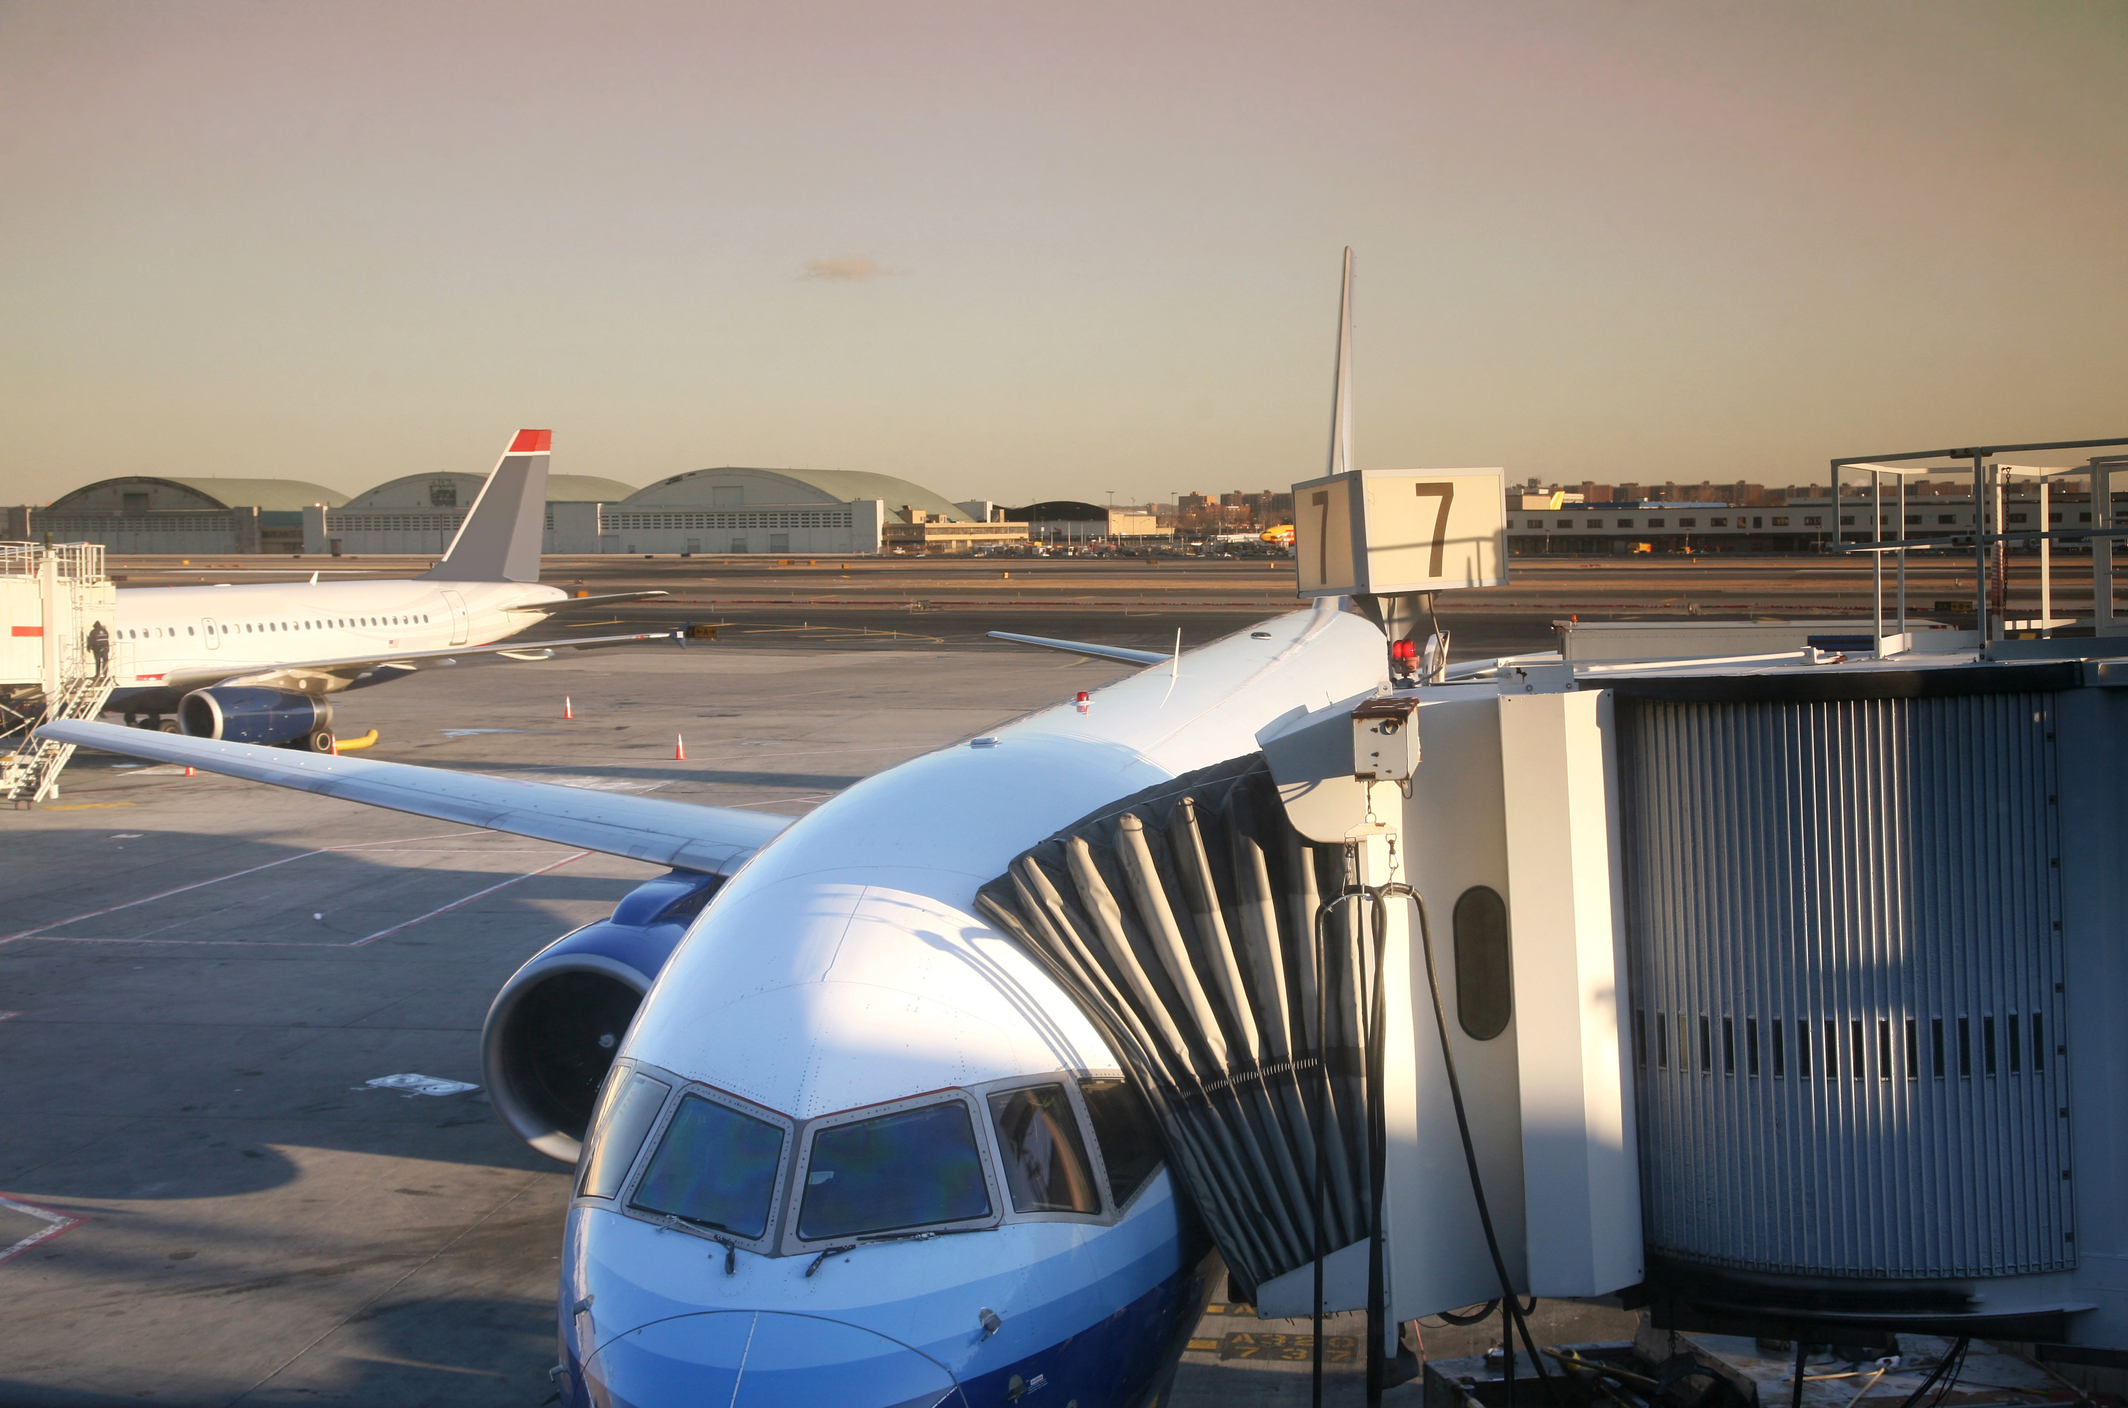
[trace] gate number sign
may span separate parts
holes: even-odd
[[[1294,485],[1296,562],[1299,596],[1390,595],[1506,584],[1505,513],[1501,471],[1494,469],[1354,471]]]

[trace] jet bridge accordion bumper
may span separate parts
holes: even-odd
[[[1345,888],[1344,849],[1307,843],[1288,823],[1264,758],[1254,755],[1193,773],[1113,805],[1026,851],[979,893],[978,909],[1026,946],[1101,1031],[1155,1111],[1176,1177],[1191,1196],[1235,1278],[1252,1289],[1314,1260],[1318,1250],[1313,1207],[1316,1119],[1322,1121],[1327,1186],[1321,1251],[1334,1251],[1371,1235],[1365,1011],[1373,958],[1350,920],[1355,906],[1335,905],[1325,919],[1321,980],[1327,992],[1327,1033],[1317,1031],[1317,959],[1312,935],[1320,900]]]

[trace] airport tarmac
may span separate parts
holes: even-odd
[[[543,581],[582,593],[662,590],[663,598],[568,614],[534,630],[544,637],[716,623],[731,643],[785,647],[797,640],[865,650],[988,645],[984,632],[1001,629],[1155,649],[1187,648],[1296,606],[1292,562],[1281,558],[810,558],[601,556],[545,558]],[[1555,619],[1867,619],[1873,609],[1871,564],[1857,556],[1755,557],[1709,554],[1598,558],[1515,557],[1509,586],[1439,594],[1439,620],[1452,634],[1452,658],[1462,660],[1556,648]],[[406,577],[428,569],[433,557],[295,558],[112,558],[109,570],[127,587],[220,581],[304,580],[311,572]],[[1916,559],[1909,569],[1907,600],[1912,614],[1969,629],[1975,578],[1970,557],[1944,553]],[[2054,607],[2071,614],[2090,611],[2089,562],[2065,556],[2056,562]],[[2010,616],[2039,614],[2036,567],[2028,558],[2010,562]],[[1887,572],[1886,611],[1894,611],[1893,572]]]
[[[0,815],[0,1056],[12,1076],[0,1098],[0,1284],[10,1296],[9,1330],[0,1341],[0,1404],[538,1405],[551,1400],[555,1260],[569,1174],[508,1135],[476,1089],[434,1094],[370,1083],[397,1075],[478,1084],[477,1032],[491,995],[516,965],[557,935],[598,917],[658,868],[205,775],[83,753],[45,809]],[[1128,667],[991,644],[897,641],[886,651],[764,629],[762,635],[571,653],[539,663],[471,662],[342,697],[342,731],[380,730],[373,757],[798,814],[872,772],[1122,675]],[[1227,1407],[1306,1401],[1306,1323],[1262,1323],[1223,1306],[1200,1326],[1169,1402]],[[1622,1338],[1634,1322],[1620,1311],[1545,1305],[1537,1315],[1544,1340]],[[1427,1329],[1435,1355],[1470,1353],[1498,1331]],[[1358,1401],[1350,1365],[1338,1371],[1338,1402]]]

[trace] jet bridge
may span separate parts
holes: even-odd
[[[0,543],[0,682],[0,791],[17,807],[30,806],[56,795],[59,775],[74,750],[72,745],[30,738],[36,725],[61,719],[94,720],[101,712],[115,683],[106,664],[100,663],[90,645],[91,628],[99,621],[115,637],[116,589],[104,572],[104,547],[89,542],[51,546],[29,543]]]
[[[1541,682],[1519,671],[1357,700],[1267,727],[1258,753],[1125,800],[1029,849],[981,893],[983,912],[1035,953],[1103,1030],[1155,1107],[1176,1171],[1262,1314],[1307,1314],[1320,1258],[1326,1310],[1381,1306],[1388,1323],[1515,1295],[1626,1297],[1671,1329],[1819,1340],[1896,1331],[2128,1349],[2128,1300],[2114,1270],[2128,1251],[2128,1201],[2111,1170],[2128,1144],[2128,1062],[2117,917],[2128,804],[2117,785],[2128,737],[2128,677],[2108,658],[2023,663],[1941,658],[1825,666],[1678,663]],[[1382,721],[1396,718],[1413,755],[1383,762]]]
[[[981,893],[984,914],[1027,946],[1102,1031],[1154,1108],[1172,1163],[1244,1291],[1267,1316],[1367,1307],[1384,1363],[1398,1322],[1489,1301],[1520,1322],[1520,1297],[1620,1297],[1669,1330],[1853,1343],[1895,1333],[2001,1338],[2128,1352],[2128,1204],[2117,1170],[2128,1141],[2128,1062],[2118,918],[2128,834],[2128,668],[2104,638],[2005,643],[1849,658],[1816,650],[1700,659],[1685,639],[1635,660],[1442,668],[1439,632],[1413,672],[1425,592],[1491,578],[1493,522],[1456,515],[1498,497],[1465,490],[1456,472],[1365,471],[1318,480],[1300,520],[1303,594],[1342,595],[1387,630],[1388,673],[1427,679],[1268,724],[1253,753],[1107,806],[1024,853]]]

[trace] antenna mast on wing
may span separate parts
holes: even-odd
[[[1353,467],[1351,461],[1352,425],[1351,399],[1353,250],[1347,246],[1344,251],[1336,363],[1333,412],[1327,473],[1333,475],[1347,472]]]

